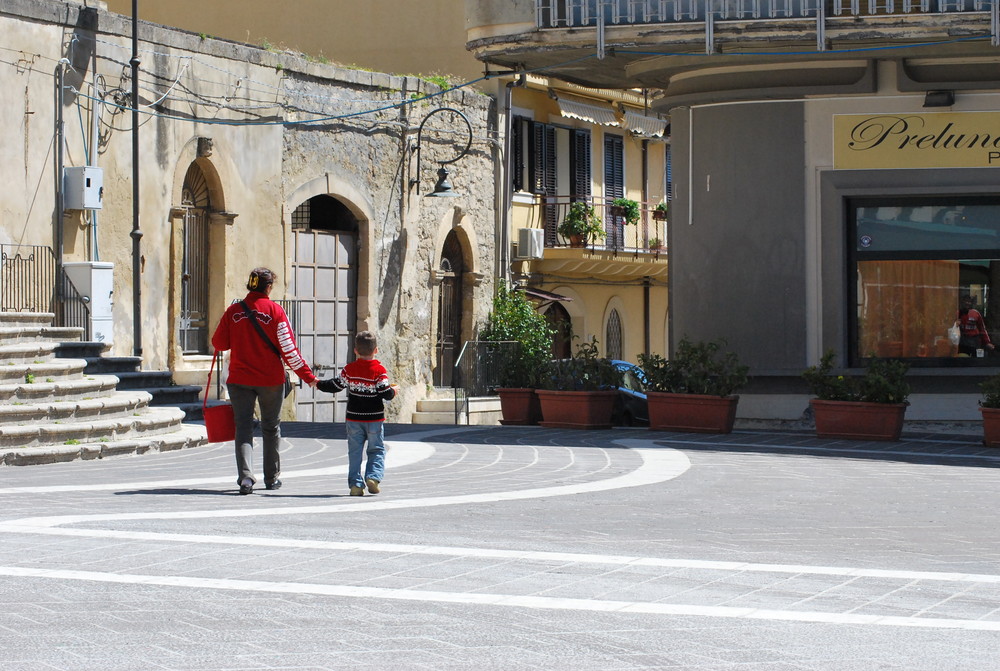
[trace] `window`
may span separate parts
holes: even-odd
[[[617,309],[612,309],[609,314],[606,329],[606,357],[613,359],[623,359],[623,342],[622,323]]]
[[[908,359],[915,365],[998,365],[1000,357],[984,346],[986,339],[977,334],[957,345],[951,343],[946,332],[960,317],[960,302],[964,297],[983,318],[988,336],[1000,335],[1000,197],[922,197],[903,199],[860,199],[849,202],[849,248],[852,281],[849,292],[857,310],[850,310],[851,358],[853,366],[872,355]]]
[[[560,208],[559,204],[577,200],[589,200],[591,193],[591,135],[589,130],[536,122],[524,117],[515,117],[512,126],[512,150],[511,185],[514,190],[527,191],[542,196],[542,218],[546,231],[546,242],[551,245],[557,241],[556,230]]]

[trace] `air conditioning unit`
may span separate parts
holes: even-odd
[[[542,229],[530,228],[523,228],[518,230],[518,241],[517,258],[522,259],[542,259],[544,256],[544,232]]]

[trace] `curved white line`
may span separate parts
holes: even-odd
[[[434,507],[444,505],[485,503],[569,495],[660,483],[678,476],[690,468],[690,460],[681,452],[668,448],[631,448],[643,458],[640,466],[632,472],[603,480],[514,491],[501,491],[451,496],[396,500],[373,500],[367,497],[334,504],[306,506],[285,506],[266,508],[249,508],[226,510],[203,510],[54,516],[25,518],[0,524],[0,531],[36,527],[48,527],[87,522],[162,519],[194,519],[281,516],[304,514],[331,514]],[[615,441],[626,447],[637,444],[648,445],[647,441]],[[429,450],[434,450],[430,445],[422,444]]]

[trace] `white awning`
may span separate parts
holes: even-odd
[[[667,121],[626,110],[625,113],[623,126],[630,131],[638,135],[649,137],[662,137],[666,129]]]
[[[599,125],[614,126],[619,126],[614,110],[609,106],[602,106],[589,104],[566,100],[560,98],[558,102],[562,116],[581,120]]]

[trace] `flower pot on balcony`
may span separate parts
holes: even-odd
[[[570,247],[577,248],[581,248],[586,246],[586,237],[583,235],[569,235],[568,238],[570,242]]]
[[[612,390],[592,391],[568,391],[536,390],[540,401],[543,419],[539,424],[544,427],[555,428],[598,429],[611,428],[614,403],[617,392]]]
[[[499,422],[503,425],[536,425],[542,418],[541,407],[535,390],[530,388],[497,388],[501,404],[502,418]]]
[[[907,404],[846,401],[828,401],[813,398],[810,402],[814,414],[817,437],[841,438],[857,440],[897,441],[900,437]]]
[[[723,397],[706,395],[659,392],[647,391],[649,419],[649,429],[656,430],[725,434],[731,432],[733,428],[739,396],[733,395]]]

